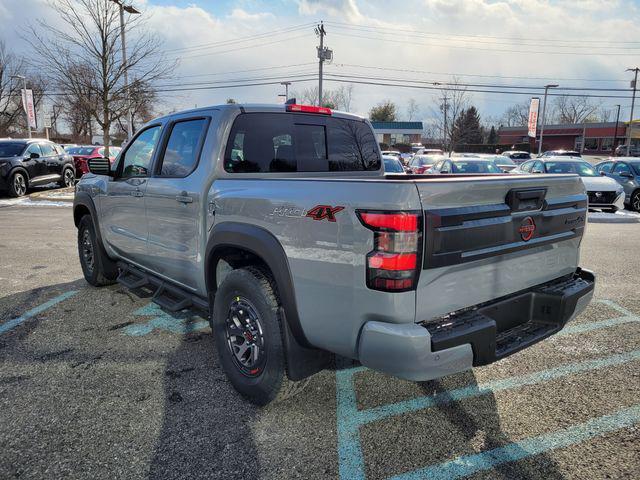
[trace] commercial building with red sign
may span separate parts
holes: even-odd
[[[625,143],[627,128],[627,123],[619,122],[616,133],[616,122],[605,122],[603,123],[566,124],[555,124],[545,125],[544,130],[542,151],[563,149],[580,151],[586,154],[612,154],[616,146]],[[527,126],[519,127],[500,127],[498,131],[499,143],[503,145],[529,143]],[[540,134],[540,126],[538,126],[534,152],[537,151]],[[636,126],[632,135],[632,143],[640,142],[640,138],[636,138]]]

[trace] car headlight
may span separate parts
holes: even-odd
[[[616,189],[616,193],[619,194],[623,193],[624,189],[623,187],[619,185]]]

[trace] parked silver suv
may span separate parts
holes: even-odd
[[[176,113],[150,122],[125,147],[111,169],[108,160],[90,160],[90,171],[78,184],[74,210],[80,260],[86,281],[97,287],[118,281],[133,290],[148,290],[157,304],[170,311],[196,307],[207,311],[221,364],[235,388],[254,402],[262,405],[298,391],[303,379],[327,366],[332,353],[360,360],[365,366],[410,380],[427,380],[496,361],[555,333],[586,307],[593,293],[594,275],[578,267],[579,248],[586,221],[587,198],[578,175],[440,175],[436,176],[384,175],[379,148],[368,119],[327,109],[293,104],[284,106],[225,105]]]

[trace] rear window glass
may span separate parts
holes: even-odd
[[[235,173],[250,172],[289,172],[304,171],[311,172],[334,171],[374,171],[380,169],[380,158],[377,143],[369,126],[363,122],[318,115],[271,113],[246,113],[238,116],[233,125],[226,150],[224,166],[226,171]]]
[[[452,173],[468,173],[466,174],[475,173],[503,173],[496,165],[491,162],[487,161],[472,161],[468,162],[462,161],[453,162],[453,168]]]
[[[96,147],[74,147],[70,148],[67,148],[66,152],[72,155],[91,155],[95,148]]]

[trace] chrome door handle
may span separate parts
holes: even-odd
[[[177,202],[188,204],[186,203],[191,203],[193,202],[193,198],[190,196],[185,194],[187,193],[185,192],[182,193],[184,194],[176,195],[176,198],[175,196]]]
[[[144,195],[144,194],[141,190],[137,189],[131,192],[131,194],[132,196],[137,197],[143,197]]]

